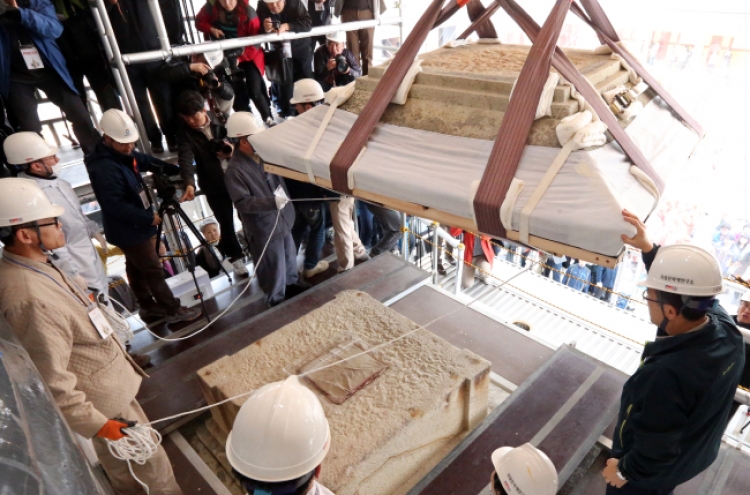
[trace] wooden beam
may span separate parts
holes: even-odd
[[[360,199],[415,216],[426,218],[445,225],[460,228],[470,232],[480,232],[473,219],[463,217],[423,205],[384,196],[354,187],[352,195]],[[607,256],[536,236],[529,235],[529,246],[559,256],[567,256],[610,268],[614,268],[624,253],[624,249],[618,256]],[[307,174],[276,165],[264,163],[266,172],[302,182],[309,182]],[[330,180],[316,178],[316,185],[333,190]],[[506,231],[508,240],[519,242],[520,234],[516,231]]]

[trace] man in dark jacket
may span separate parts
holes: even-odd
[[[336,0],[334,11],[334,15],[341,18],[341,22],[345,23],[375,19],[375,9],[379,8],[379,15],[386,11],[386,6],[384,0]],[[363,69],[362,74],[368,76],[369,69],[373,64],[374,28],[364,28],[357,30],[347,31],[346,35],[348,48],[352,51]]]
[[[90,8],[86,0],[53,0],[56,13],[63,26],[62,35],[56,40],[64,57],[73,82],[85,106],[86,100],[84,81],[85,77],[96,96],[97,100],[102,112],[112,108],[121,108],[110,66],[105,56],[101,38],[98,34]]]
[[[750,360],[746,359],[750,351],[750,289],[743,294],[737,311],[737,315],[733,316],[734,321],[743,337],[745,344],[746,360],[740,381],[740,385],[746,389],[750,389]],[[741,404],[735,400],[728,419],[732,418]]]
[[[346,34],[342,31],[326,34],[326,43],[318,48],[315,52],[313,65],[315,78],[320,84],[324,91],[328,91],[335,86],[344,86],[352,82],[361,75],[361,69],[359,63],[353,53],[345,48]],[[344,58],[343,63],[340,57]]]
[[[264,0],[258,3],[257,13],[261,24],[262,30],[266,33],[276,33],[281,34],[288,31],[295,32],[309,32],[312,27],[312,21],[303,0]],[[293,93],[293,83],[300,79],[313,77],[312,68],[312,49],[309,38],[291,40],[291,53],[293,65],[293,79],[282,85],[276,85],[277,100],[282,116],[286,117],[290,115],[289,101]]]
[[[283,178],[267,173],[259,162],[249,138],[263,130],[255,124],[254,117],[248,112],[236,112],[228,119],[227,130],[229,136],[237,141],[237,150],[230,161],[225,178],[228,192],[238,211],[253,259],[256,264],[255,271],[260,286],[266,295],[267,304],[272,307],[308,288],[309,284],[299,281],[296,258],[297,251],[290,231],[295,221],[295,212],[288,199],[288,195]]]
[[[159,71],[164,62],[159,61],[127,65],[127,71],[153,153],[162,153],[164,149],[161,137],[165,136],[170,151],[176,151],[174,112],[171,103],[171,96],[168,85],[160,78]],[[160,49],[157,31],[147,0],[118,0],[114,2],[107,2],[109,15],[120,50],[124,54],[128,54]],[[158,117],[158,124],[151,110],[151,101]],[[164,15],[170,26],[171,11]],[[163,7],[171,2],[159,2]]]
[[[156,253],[156,239],[157,227],[162,220],[156,211],[151,191],[146,186],[140,173],[161,170],[168,174],[180,173],[179,167],[133,150],[139,136],[137,128],[130,117],[120,110],[110,109],[103,114],[100,124],[104,137],[93,152],[84,159],[94,192],[102,211],[105,234],[108,242],[121,248],[125,256],[127,277],[140,306],[139,314],[145,319],[164,317],[168,323],[196,320],[201,314],[200,306],[189,308],[180,306],[180,301],[174,297],[165,281],[163,267]]]
[[[182,121],[178,130],[178,160],[185,183],[190,183],[197,172],[198,183],[223,232],[220,244],[221,249],[228,257],[233,266],[235,275],[245,277],[249,275],[243,260],[242,249],[235,233],[233,207],[225,185],[224,174],[227,160],[232,157],[233,147],[226,139],[226,128],[217,121],[215,115],[205,110],[203,97],[195,91],[188,91],[179,96],[177,111]],[[180,201],[188,201],[194,199],[194,187],[189,185]]]
[[[41,133],[42,128],[37,109],[35,90],[39,89],[45,93],[51,102],[60,108],[73,125],[73,131],[84,152],[88,153],[92,151],[100,137],[96,131],[86,108],[83,104],[70,76],[63,56],[55,40],[62,34],[63,28],[49,0],[4,0],[7,7],[0,17],[0,94],[15,117],[19,130]]]
[[[330,25],[332,20],[332,13],[334,0],[307,0],[307,9],[312,21],[312,27],[325,26]],[[317,44],[323,45],[327,42],[325,36],[315,36],[310,38],[311,48],[314,52]]]
[[[652,323],[659,325],[656,340],[645,345],[640,367],[624,385],[617,427],[613,441],[612,456],[603,472],[609,495],[670,495],[676,486],[689,480],[710,466],[717,457],[728,414],[745,361],[742,337],[730,318],[715,298],[723,289],[721,270],[715,258],[705,250],[689,245],[675,245],[660,248],[648,239],[644,224],[632,213],[623,210],[623,218],[637,229],[634,237],[622,236],[624,242],[641,250],[648,272],[646,297]]]

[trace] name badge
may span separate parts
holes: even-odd
[[[38,50],[36,46],[32,45],[21,45],[20,49],[22,56],[26,64],[28,70],[36,70],[43,69],[44,65]]]
[[[95,327],[103,340],[111,335],[114,331],[108,320],[99,307],[95,307],[95,308],[89,311],[89,317],[92,323]]]
[[[145,189],[144,189],[139,192],[140,200],[141,198],[142,202],[145,209],[147,209],[151,207],[148,195]]]

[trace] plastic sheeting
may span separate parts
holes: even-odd
[[[379,123],[372,134],[365,151],[350,172],[350,186],[387,197],[423,205],[466,218],[473,218],[473,182],[480,180],[493,145],[491,141],[445,135]],[[630,172],[631,164],[616,142],[612,142],[592,151],[576,151],[571,154],[531,215],[530,234],[609,256],[616,256],[623,247],[620,234],[634,234],[633,228],[622,220],[621,211],[624,207],[645,219],[655,206],[655,197]],[[316,177],[330,180],[329,164],[357,115],[337,109],[309,162],[304,159],[309,145],[329,107],[319,106],[283,124],[251,137],[252,144],[265,162],[306,173],[309,166]],[[700,140],[698,136],[680,122],[659,98],[654,98],[629,126],[626,131],[663,178],[667,180],[671,169],[684,163]],[[512,222],[514,230],[518,230],[521,211],[560,149],[528,145],[525,149],[515,178],[524,181],[524,188],[513,207]]]
[[[6,320],[0,315],[0,493],[4,495],[32,495],[49,494],[60,495],[103,494],[87,462],[75,441],[71,432],[28,355],[18,342]]]

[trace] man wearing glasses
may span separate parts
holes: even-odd
[[[743,340],[733,320],[719,304],[716,296],[723,291],[723,279],[718,261],[705,250],[689,245],[657,246],[648,239],[644,224],[633,214],[624,209],[622,218],[636,229],[634,237],[622,236],[623,242],[641,250],[648,273],[645,296],[651,320],[658,328],[655,340],[645,344],[641,366],[623,386],[620,410],[610,458],[602,474],[608,484],[606,495],[672,495],[675,487],[691,479],[710,466],[716,459],[730,409],[745,361]]]
[[[0,240],[4,245],[0,266],[0,313],[7,319],[47,385],[55,401],[72,430],[84,437],[92,439],[97,455],[117,494],[142,493],[140,486],[131,475],[125,461],[115,459],[109,451],[106,440],[118,440],[127,435],[122,429],[130,425],[117,417],[146,424],[148,420],[135,398],[145,373],[128,357],[98,306],[83,289],[50,262],[48,255],[50,251],[65,246],[65,238],[59,218],[65,211],[62,206],[52,204],[33,180],[7,178],[0,180]],[[170,462],[163,448],[159,447],[158,452],[143,465],[132,463],[132,469],[136,476],[149,486],[151,493],[165,495],[182,495],[174,477]]]

